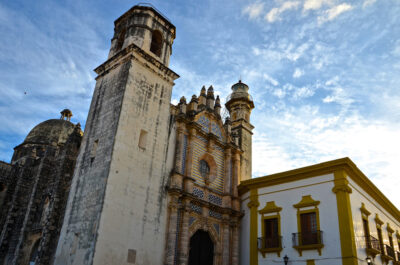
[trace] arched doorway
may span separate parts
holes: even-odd
[[[214,245],[211,239],[209,233],[203,230],[199,230],[191,237],[190,242],[189,265],[213,265],[214,253]]]

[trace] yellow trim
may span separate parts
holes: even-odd
[[[272,186],[276,185],[324,175],[331,174],[338,170],[344,170],[347,174],[356,184],[362,188],[364,192],[370,196],[383,208],[388,212],[400,223],[400,212],[386,197],[357,167],[348,157],[339,159],[306,167],[288,171],[243,181],[239,186],[239,194],[242,194],[251,189]]]
[[[269,201],[271,202],[267,202],[265,207],[259,211],[260,214],[264,214],[277,212],[277,213],[281,211],[283,209],[280,207],[276,206],[275,202],[273,201]]]
[[[262,237],[266,236],[265,235],[265,222],[263,222],[267,219],[278,219],[278,232],[279,242],[280,246],[276,248],[263,248],[259,250],[262,254],[265,259],[266,253],[271,253],[276,252],[278,256],[279,257],[280,257],[280,253],[282,249],[281,234],[281,220],[279,212],[282,210],[282,207],[277,207],[274,201],[268,201],[270,202],[266,202],[266,204],[264,208],[258,211],[261,216]],[[269,215],[265,216],[265,214],[269,214],[272,213],[277,213],[274,215]]]
[[[253,188],[250,192],[249,202],[247,205],[250,209],[250,249],[249,253],[250,259],[250,264],[253,265],[258,265],[258,248],[257,244],[258,226],[258,217],[257,210],[259,206],[258,195],[258,190]]]
[[[365,204],[363,203],[361,203],[361,207],[360,208],[361,212],[367,216],[367,217],[372,213],[370,212],[365,208]]]
[[[379,225],[380,228],[384,223],[381,219],[380,219],[378,214],[376,214],[375,219],[374,219],[377,225]]]
[[[344,170],[338,170],[334,172],[334,182],[335,186],[332,190],[336,195],[338,215],[339,229],[341,247],[342,261],[343,265],[358,265],[357,255],[357,251],[355,241],[355,237],[353,225],[353,221],[350,200],[350,195],[349,195],[352,191],[348,184],[347,176]]]
[[[300,202],[296,204],[293,205],[296,209],[301,208],[312,206],[316,206],[320,204],[320,201],[316,201],[313,199],[312,199],[311,195],[304,195],[306,196],[302,196],[302,198]]]
[[[394,231],[391,227],[389,223],[387,223],[387,230],[389,234],[393,234],[394,232]]]
[[[315,265],[315,261],[313,260],[307,260],[306,263],[307,261],[306,265]]]
[[[301,239],[300,237],[302,232],[301,227],[301,214],[310,213],[315,213],[316,217],[317,227],[317,231],[320,231],[319,210],[317,206],[320,204],[320,201],[317,201],[312,198],[311,195],[304,195],[306,196],[302,196],[302,198],[299,203],[293,205],[294,208],[297,208],[297,221],[298,233],[300,233],[298,238],[299,242],[298,246],[293,247],[299,252],[299,256],[302,256],[302,251],[304,250],[308,250],[317,249],[320,256],[322,254],[321,251],[324,245],[323,244],[301,245]],[[313,206],[315,207],[311,209],[301,210],[299,209],[306,207],[310,207]]]

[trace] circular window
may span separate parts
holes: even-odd
[[[205,160],[201,160],[200,163],[200,173],[203,178],[208,179],[210,172],[210,168],[208,164]]]

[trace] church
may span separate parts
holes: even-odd
[[[148,5],[135,5],[114,22],[114,34],[107,60],[96,68],[96,83],[84,131],[76,124],[71,123],[72,112],[67,109],[61,111],[61,118],[47,120],[34,127],[21,145],[15,147],[11,163],[0,162],[0,264],[104,265],[108,264],[169,265],[271,264],[310,265],[400,264],[400,212],[355,165],[349,158],[344,158],[272,175],[252,179],[252,134],[251,113],[255,106],[248,86],[240,80],[233,85],[225,103],[228,115],[222,115],[220,95],[215,95],[213,87],[202,87],[189,98],[182,97],[177,105],[171,104],[171,95],[174,82],[180,76],[168,67],[177,28],[169,20],[153,7]]]

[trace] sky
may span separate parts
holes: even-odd
[[[400,139],[400,1],[396,0],[268,0],[203,0],[167,1],[157,0],[150,2],[176,26],[177,32],[169,67],[180,75],[174,87],[172,101],[176,104],[181,96],[188,98],[200,92],[201,87],[213,85],[216,94],[221,95],[222,103],[229,94],[231,86],[240,79],[248,85],[255,104],[250,120],[255,127],[253,138],[253,178],[348,156],[396,206],[400,209]],[[22,142],[29,131],[37,124],[47,119],[59,118],[61,109],[68,108],[72,110],[74,123],[80,122],[84,127],[95,84],[93,69],[106,61],[113,32],[113,21],[138,2],[133,1],[75,0],[58,1],[42,0],[0,1],[0,160],[10,161],[14,147]]]

